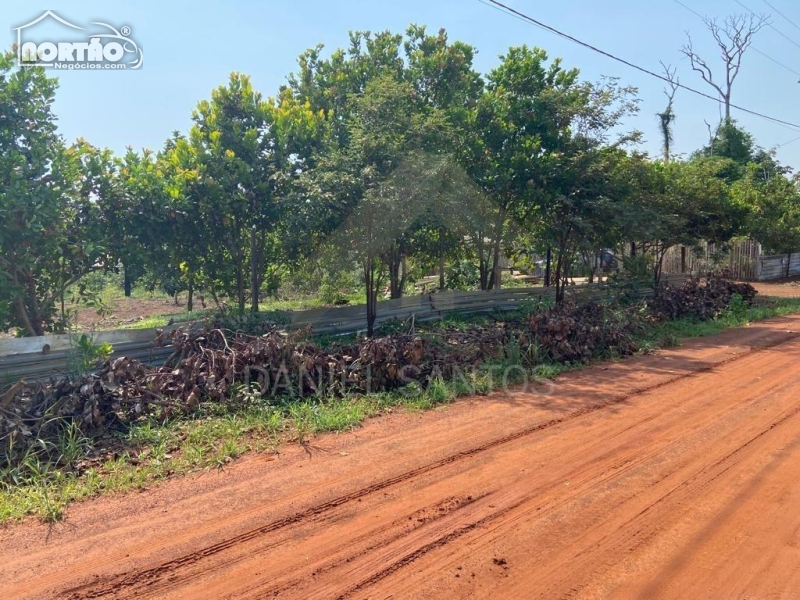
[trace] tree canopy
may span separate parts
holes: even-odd
[[[657,281],[665,251],[676,245],[690,247],[702,240],[723,243],[739,235],[757,238],[769,251],[788,252],[800,247],[800,191],[792,174],[731,118],[722,119],[707,145],[687,157],[649,157],[638,148],[642,135],[626,129],[626,121],[640,109],[636,90],[613,80],[589,81],[541,48],[511,47],[485,76],[474,70],[474,47],[412,24],[403,34],[351,32],[348,47],[328,52],[320,45],[301,54],[297,68],[271,98],[256,90],[247,74],[235,73],[196,105],[188,132],[170,132],[160,150],[129,150],[120,157],[83,139],[68,144],[58,133],[52,107],[58,82],[39,67],[18,68],[10,54],[0,59],[0,329],[16,327],[31,335],[66,327],[65,295],[93,271],[118,270],[125,274],[126,290],[141,276],[174,290],[188,290],[190,309],[194,290],[203,288],[221,305],[229,301],[240,313],[259,310],[261,300],[313,263],[329,271],[358,272],[366,291],[369,334],[373,331],[378,297],[401,297],[414,277],[438,274],[438,287],[473,286],[486,290],[501,287],[504,257],[552,257],[552,279],[562,300],[566,282],[601,253],[644,256]]]

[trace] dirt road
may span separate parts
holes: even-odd
[[[660,353],[575,373],[525,393],[461,401],[442,410],[421,414],[399,414],[377,419],[353,433],[318,438],[310,448],[286,447],[278,457],[248,457],[225,470],[172,481],[146,492],[82,503],[69,509],[67,522],[52,529],[32,522],[0,531],[0,585],[2,598],[374,598],[544,598],[800,599],[800,316],[762,323]]]
[[[800,281],[796,280],[789,282],[756,282],[752,284],[756,289],[760,295],[784,298],[800,297]]]

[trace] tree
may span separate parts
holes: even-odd
[[[800,248],[800,191],[797,184],[782,174],[773,175],[767,174],[755,163],[750,163],[743,178],[733,184],[731,193],[736,202],[748,210],[746,232],[761,243],[767,252],[778,253],[790,253]]]
[[[550,96],[552,115],[547,122],[553,123],[551,138],[542,144],[536,159],[537,167],[530,172],[529,192],[517,217],[531,229],[546,247],[552,249],[555,268],[552,275],[556,285],[556,301],[564,300],[564,288],[577,254],[610,247],[614,241],[610,235],[615,229],[608,224],[616,217],[616,207],[621,206],[625,196],[611,183],[618,164],[625,156],[622,146],[637,142],[640,136],[638,132],[618,133],[613,141],[611,136],[620,130],[623,119],[639,110],[633,88],[619,86],[614,79],[596,84],[574,82],[570,88]]]
[[[714,71],[708,63],[695,51],[691,36],[687,33],[688,43],[682,47],[681,52],[689,59],[692,69],[700,75],[704,82],[716,91],[724,106],[724,121],[731,118],[730,111],[733,85],[740,71],[744,54],[751,44],[752,39],[761,28],[768,24],[768,17],[764,15],[744,14],[727,16],[721,24],[716,18],[703,17],[703,20],[719,49],[723,65],[723,75],[715,78]]]
[[[248,297],[247,282],[249,278],[249,296],[252,312],[258,311],[260,290],[265,271],[271,233],[278,224],[283,207],[279,190],[280,174],[287,157],[282,154],[272,122],[273,105],[263,100],[260,94],[253,89],[249,77],[233,72],[227,85],[214,90],[211,100],[200,102],[193,116],[194,125],[186,142],[179,140],[180,154],[187,162],[182,167],[196,170],[196,177],[190,179],[192,186],[190,193],[196,198],[200,214],[204,220],[209,242],[221,245],[213,259],[205,262],[210,278],[221,283],[229,295],[236,298],[240,314],[244,312]]]
[[[57,133],[52,107],[57,83],[40,67],[15,68],[13,55],[0,55],[0,194],[0,295],[0,315],[5,317],[0,327],[16,326],[33,335],[42,335],[55,326],[55,300],[83,275],[104,265],[104,241],[97,227],[97,216],[90,188],[85,185],[80,158],[81,146],[66,148]]]
[[[739,126],[735,120],[730,119],[722,122],[717,128],[708,145],[693,154],[691,159],[696,160],[710,157],[727,160],[727,167],[724,162],[718,162],[718,176],[724,178],[730,185],[745,176],[748,163],[756,163],[764,173],[764,178],[777,174],[785,174],[787,169],[779,165],[770,153],[757,146],[754,136]]]
[[[403,36],[390,33],[350,32],[350,46],[345,50],[337,50],[327,59],[322,58],[320,46],[306,52],[299,58],[300,70],[289,78],[291,89],[298,102],[307,102],[313,112],[322,114],[329,129],[330,139],[343,147],[349,143],[351,133],[350,124],[357,106],[352,99],[363,95],[371,81],[386,78],[407,84],[409,100],[419,114],[435,113],[449,125],[449,135],[440,139],[438,148],[432,149],[428,156],[437,165],[434,155],[448,156],[456,153],[463,143],[466,119],[482,88],[482,80],[472,66],[474,48],[461,42],[450,42],[444,29],[431,36],[423,26],[411,25]],[[414,252],[431,250],[431,244],[423,243],[422,231],[439,240],[453,239],[453,235],[440,226],[420,223],[415,233],[405,232],[386,252],[391,297],[398,297],[403,293],[406,259]],[[436,169],[426,169],[428,182]],[[414,174],[408,181],[420,183],[421,179]],[[305,163],[307,167],[312,167],[315,161],[313,157]],[[444,251],[442,242],[437,246]]]
[[[466,256],[464,242],[472,232],[471,224],[483,219],[480,209],[482,195],[465,171],[452,155],[442,153],[416,152],[409,154],[392,174],[388,182],[413,218],[412,224],[391,247],[388,259],[389,271],[390,297],[396,298],[401,296],[407,273],[404,259],[411,257],[430,266],[436,265],[439,275],[439,290],[445,289],[445,265],[447,260]],[[401,258],[399,263],[393,253],[399,253]],[[403,264],[402,275],[398,271]]]
[[[556,150],[571,121],[575,105],[586,101],[586,88],[577,84],[578,70],[563,70],[558,59],[547,65],[548,57],[544,50],[523,46],[510,49],[501,59],[501,64],[488,74],[486,90],[472,112],[468,126],[472,132],[463,157],[467,171],[490,202],[486,207],[490,212],[485,228],[473,238],[481,258],[481,266],[490,264],[491,280],[482,272],[482,287],[500,289],[500,255],[507,240],[508,222],[513,212],[521,210],[525,201],[531,197],[533,186],[538,179],[543,157],[550,151]],[[486,236],[490,239],[489,255],[484,259]]]
[[[694,246],[701,241],[716,243],[726,242],[741,232],[746,212],[731,198],[730,187],[722,174],[731,165],[729,160],[718,156],[684,162],[673,162],[668,165],[653,164],[656,180],[647,206],[643,207],[649,214],[641,247],[643,251],[651,251],[653,255],[653,270],[655,283],[659,283],[664,255],[674,245]]]
[[[320,207],[314,214],[318,220],[309,224],[309,229],[330,231],[324,246],[346,257],[344,264],[359,264],[363,273],[367,299],[367,335],[373,335],[376,316],[378,293],[384,282],[394,246],[411,225],[425,211],[415,203],[417,197],[402,194],[403,187],[393,175],[400,165],[416,152],[431,151],[439,146],[447,131],[446,121],[437,110],[421,111],[414,101],[410,85],[386,74],[369,81],[363,94],[351,98],[352,106],[347,122],[347,143],[341,144],[337,136],[332,136],[324,153],[319,156],[314,169],[305,174],[304,184],[307,200]]]

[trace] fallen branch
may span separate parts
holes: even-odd
[[[5,392],[0,397],[0,409],[5,409],[19,392],[26,387],[27,383],[23,380],[22,380],[12,385],[10,389]]]

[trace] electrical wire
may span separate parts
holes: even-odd
[[[709,99],[719,104],[724,104],[721,99],[681,83],[675,82],[664,76],[626,60],[563,32],[531,17],[496,0],[479,0],[479,2],[526,22],[609,58],[622,64],[668,83],[674,83],[680,88],[702,97]],[[740,111],[792,129],[800,132],[800,124],[787,121],[730,103],[730,107]]]
[[[800,30],[800,26],[792,20],[788,18],[785,14],[766,0],[763,0],[769,7],[777,13],[788,22],[796,28]]]
[[[751,44],[750,49],[759,54],[788,71],[792,73],[800,78],[800,72],[790,67],[771,56],[765,53]],[[674,2],[695,15],[705,22],[707,21],[707,18],[685,4],[679,0],[673,0]]]
[[[772,24],[767,22],[766,25],[769,27],[788,41],[800,49],[800,44],[798,43],[778,29]],[[745,5],[739,0],[734,1],[753,15],[759,17],[760,16]]]
[[[777,149],[797,141],[800,140],[800,137],[796,137],[786,142],[773,146]]]

